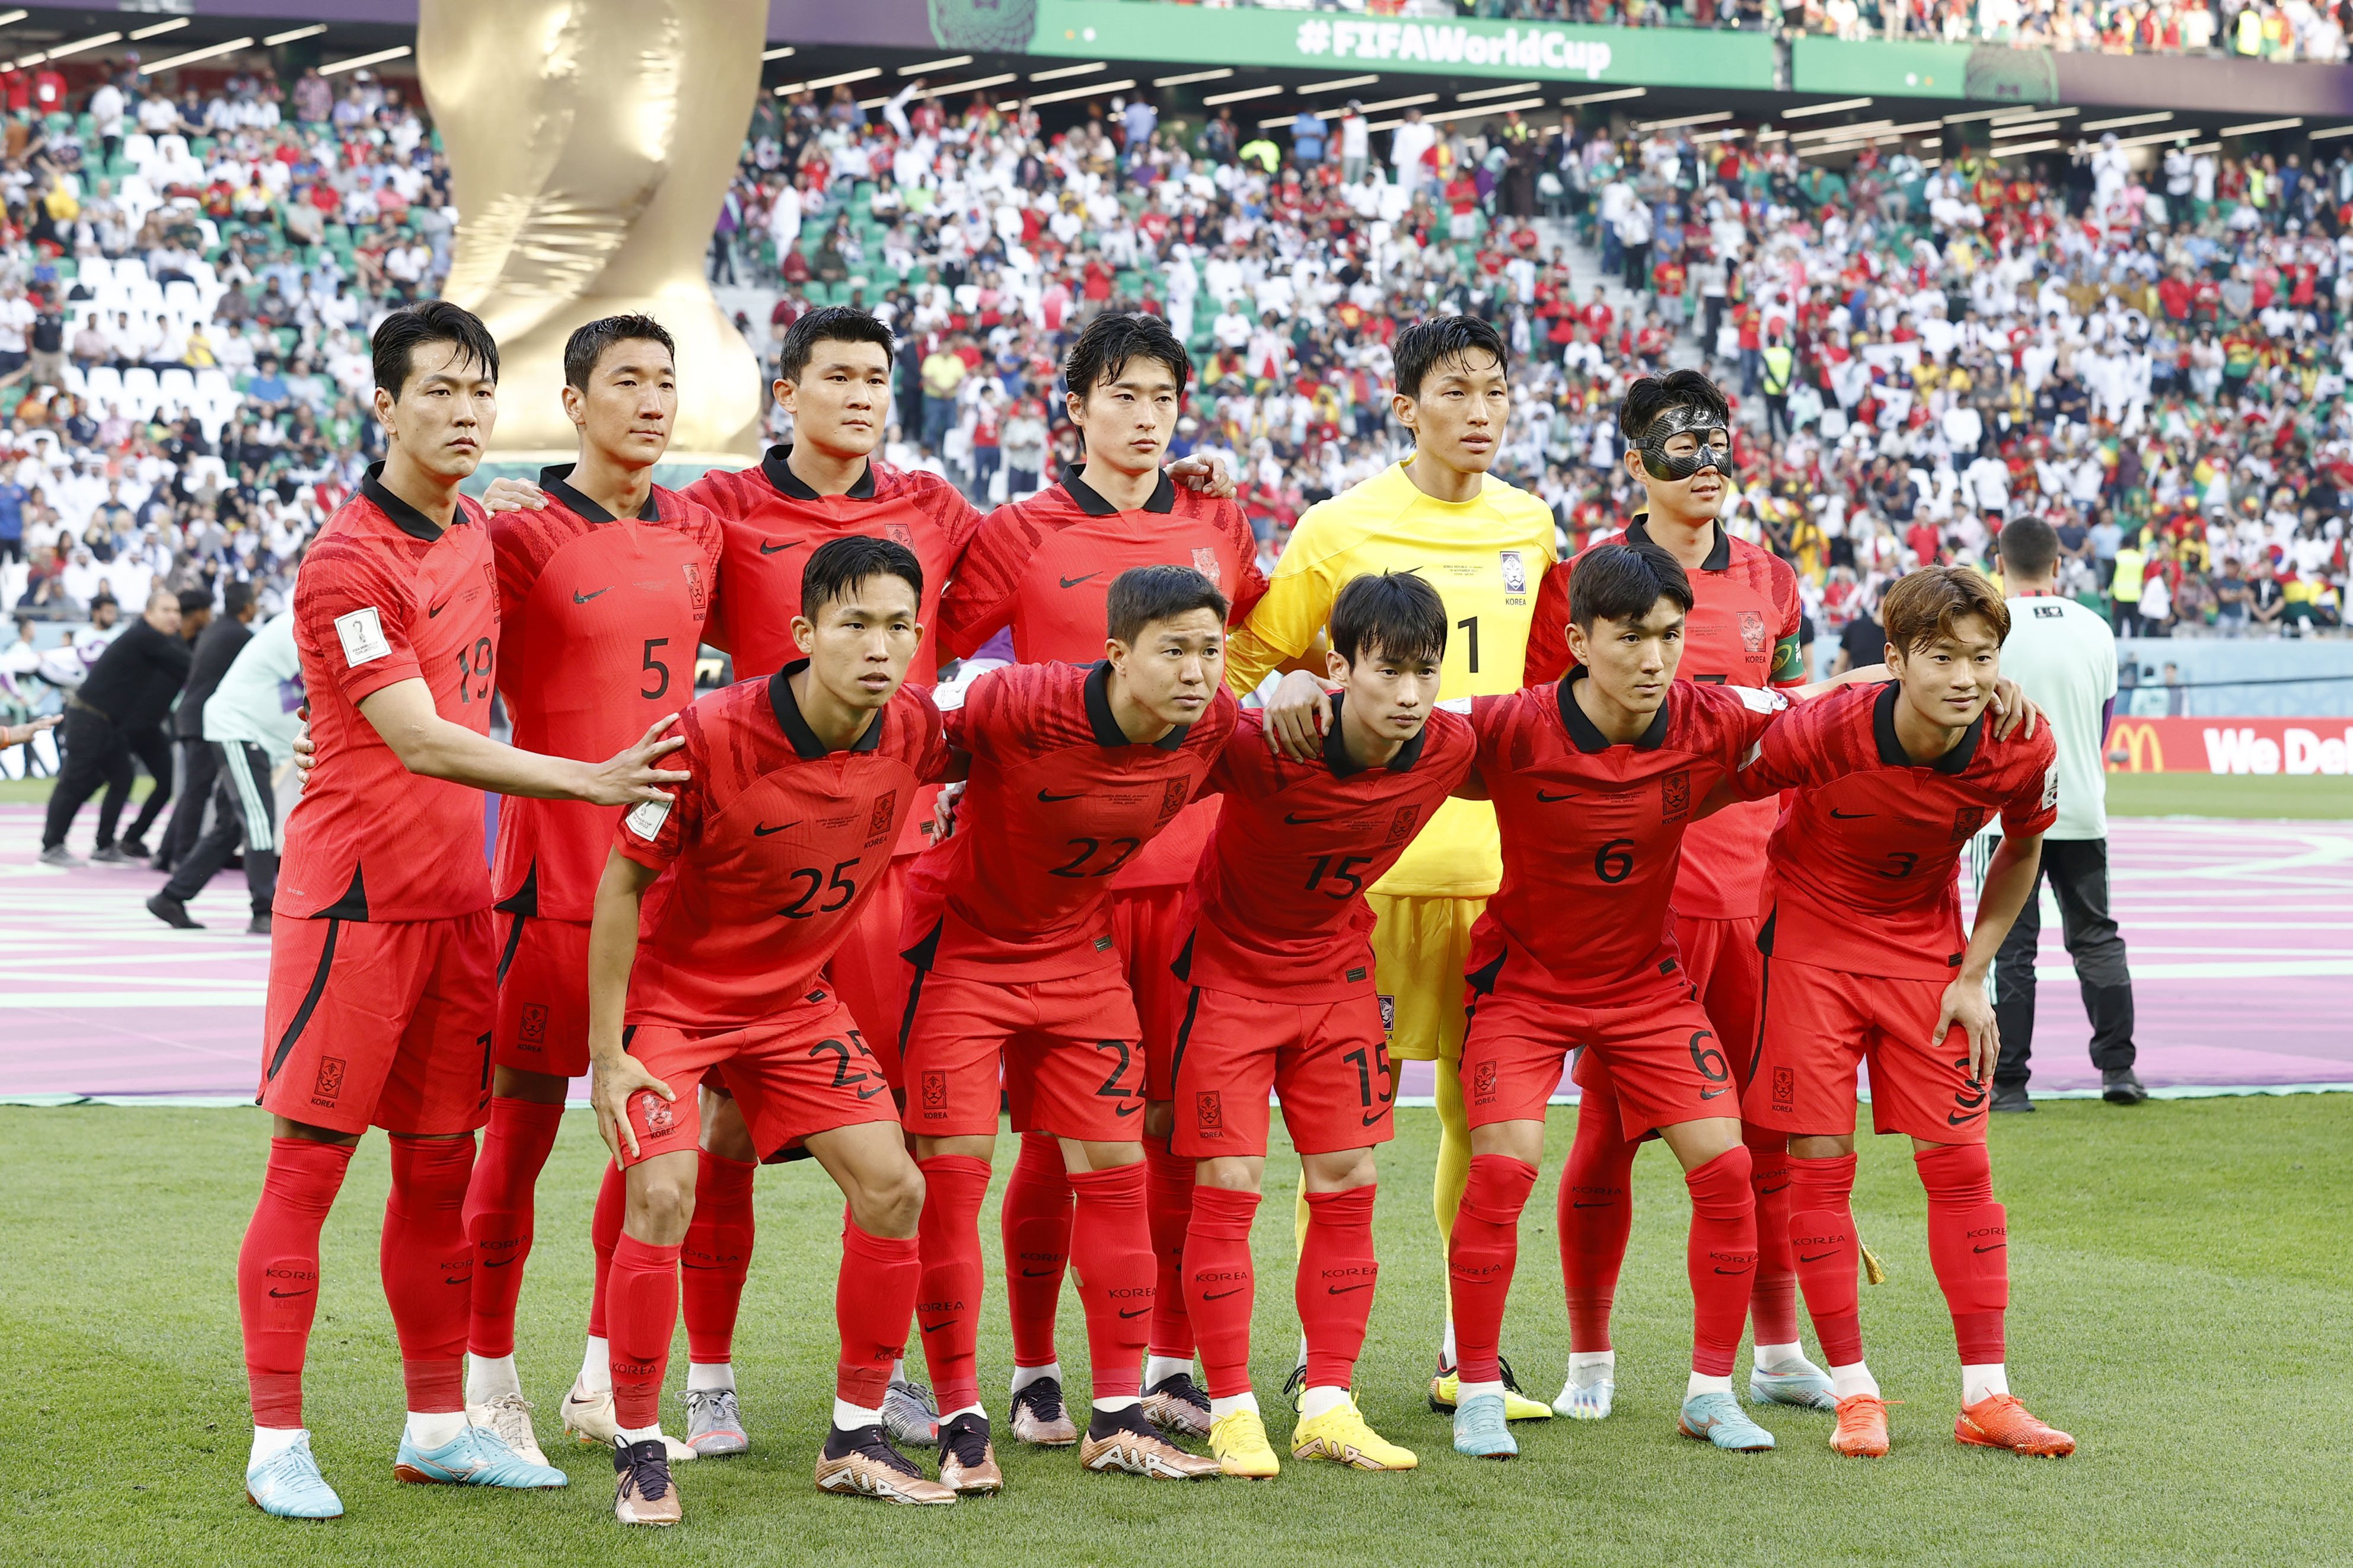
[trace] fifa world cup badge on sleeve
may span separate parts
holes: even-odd
[[[364,607],[336,618],[334,623],[345,654],[347,666],[354,667],[388,655],[392,650],[383,631],[378,610],[373,607]]]
[[[650,841],[658,835],[671,808],[672,801],[666,798],[660,800],[649,800],[639,803],[628,814],[626,821],[630,831],[642,839]]]

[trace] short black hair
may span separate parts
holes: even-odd
[[[1398,662],[1436,662],[1443,658],[1448,638],[1448,613],[1442,598],[1426,579],[1410,572],[1365,573],[1349,581],[1335,597],[1329,619],[1329,645],[1353,667],[1360,653],[1380,655]]]
[[[222,591],[224,614],[230,619],[234,619],[254,601],[255,589],[249,581],[238,580],[227,583]]]
[[[1451,314],[1419,320],[1405,326],[1398,334],[1393,348],[1395,392],[1410,399],[1418,397],[1423,380],[1440,364],[1479,352],[1493,356],[1498,368],[1508,369],[1508,347],[1493,325],[1476,316]]]
[[[864,310],[846,305],[820,307],[802,313],[787,329],[779,347],[776,379],[797,383],[807,370],[817,344],[826,341],[874,344],[883,350],[887,366],[892,359],[895,341],[892,328]]]
[[[1728,402],[1716,384],[1698,369],[1684,368],[1672,371],[1664,376],[1642,376],[1629,387],[1619,409],[1618,422],[1620,434],[1629,442],[1638,442],[1661,415],[1675,408],[1692,408],[1709,415],[1728,428],[1731,421]]]
[[[1229,601],[1204,575],[1187,567],[1160,565],[1131,568],[1121,573],[1112,583],[1107,599],[1107,636],[1112,640],[1133,646],[1150,624],[1203,609],[1213,611],[1221,627],[1229,614]]]
[[[2055,528],[2040,517],[2025,516],[2010,522],[2001,528],[1999,540],[2000,562],[2006,576],[2022,575],[2039,579],[2048,575],[2058,561],[2059,543]]]
[[[1083,400],[1095,387],[1116,380],[1134,359],[1142,358],[1157,362],[1171,370],[1180,397],[1188,386],[1192,367],[1186,348],[1161,317],[1148,313],[1100,313],[1082,331],[1067,354],[1062,369],[1069,395]]]
[[[1665,597],[1687,616],[1694,599],[1684,568],[1666,548],[1651,543],[1599,546],[1576,559],[1570,584],[1569,620],[1588,633],[1599,620],[1638,622],[1648,616],[1659,599]]]
[[[209,589],[199,588],[181,589],[176,596],[178,608],[184,616],[202,612],[209,613],[213,607],[213,596]]]
[[[896,541],[863,535],[847,535],[828,542],[813,552],[803,569],[800,613],[814,624],[824,606],[849,597],[859,586],[876,577],[897,577],[911,586],[920,608],[924,583],[921,564],[912,550]]]
[[[593,320],[575,330],[567,340],[564,353],[564,367],[566,383],[577,390],[586,391],[590,379],[606,351],[620,342],[647,341],[659,344],[675,360],[676,347],[670,334],[652,317],[640,313],[623,313]]]
[[[500,367],[498,345],[485,323],[476,314],[445,300],[429,300],[404,306],[388,313],[372,335],[372,352],[375,384],[398,399],[413,369],[413,357],[417,347],[432,343],[449,343],[462,350],[459,364],[471,362],[484,367],[491,381],[497,381]]]

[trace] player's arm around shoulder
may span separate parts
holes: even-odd
[[[665,799],[658,786],[683,781],[687,774],[656,766],[681,742],[665,735],[679,715],[670,715],[654,724],[638,741],[605,762],[595,764],[526,751],[497,742],[441,716],[426,680],[414,676],[378,689],[359,702],[359,710],[408,772],[501,793],[539,799],[579,800],[604,806],[625,806]]]
[[[1231,630],[1227,641],[1226,684],[1239,697],[1255,691],[1271,673],[1293,665],[1314,651],[1340,584],[1333,567],[1340,547],[1335,535],[1347,525],[1335,523],[1330,510],[1336,503],[1328,500],[1309,508],[1297,524],[1272,573],[1241,623]]]
[[[1451,721],[1461,726],[1468,743],[1464,749],[1463,777],[1450,792],[1451,798],[1476,800],[1490,800],[1493,795],[1482,769],[1504,715],[1517,703],[1519,693],[1496,695],[1443,699],[1433,706],[1430,722]]]

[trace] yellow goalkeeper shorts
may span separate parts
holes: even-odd
[[[1375,958],[1375,978],[1388,1033],[1388,1053],[1394,1060],[1460,1060],[1466,1022],[1464,972],[1472,928],[1484,908],[1485,899],[1445,896],[1390,896],[1373,892],[1366,896],[1377,920],[1372,941]]]

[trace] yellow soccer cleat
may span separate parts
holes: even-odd
[[[1330,1460],[1356,1469],[1379,1471],[1412,1469],[1418,1467],[1418,1457],[1411,1451],[1386,1441],[1369,1427],[1351,1396],[1313,1420],[1302,1420],[1293,1429],[1292,1448],[1295,1458]]]
[[[1245,1478],[1271,1478],[1279,1473],[1279,1461],[1271,1446],[1259,1412],[1248,1408],[1236,1410],[1212,1423],[1208,1444],[1223,1475]]]
[[[1555,1412],[1552,1406],[1526,1397],[1521,1393],[1508,1363],[1504,1361],[1501,1366],[1506,1422],[1514,1422],[1553,1418]],[[1459,1377],[1454,1368],[1441,1360],[1430,1386],[1429,1407],[1435,1413],[1446,1414],[1454,1411],[1458,1399]]]

